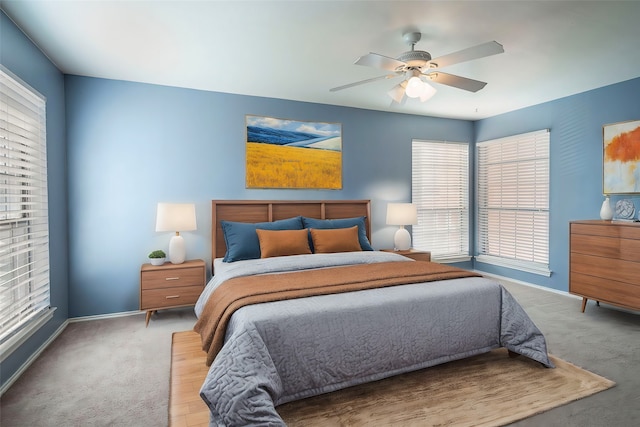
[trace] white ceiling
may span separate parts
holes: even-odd
[[[222,1],[83,0],[0,0],[1,7],[64,73],[232,93],[423,115],[475,120],[635,78],[640,76],[640,2],[590,1]],[[436,84],[439,93],[425,103],[410,99],[404,106],[391,107],[387,91],[402,79],[380,81],[330,93],[330,88],[386,74],[386,72],[353,64],[357,57],[372,52],[392,57],[410,49],[401,36],[408,29],[416,29],[424,34],[416,49],[429,51],[433,58],[495,39],[504,46],[505,53],[441,69],[447,72],[488,82],[487,86],[476,94]]]

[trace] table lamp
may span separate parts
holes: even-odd
[[[396,232],[394,236],[394,250],[407,250],[411,248],[411,237],[407,229],[404,228],[405,225],[410,225],[417,224],[417,207],[411,203],[389,203],[387,207],[387,214],[386,223],[389,225],[399,225],[400,227]]]
[[[157,207],[156,232],[174,231],[175,235],[171,238],[169,246],[169,261],[174,264],[180,264],[185,261],[186,251],[184,239],[179,235],[180,231],[191,231],[196,230],[196,225],[195,204],[158,203]]]

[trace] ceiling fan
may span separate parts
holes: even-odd
[[[411,45],[411,50],[403,53],[395,59],[375,53],[370,53],[360,57],[354,63],[393,72],[393,73],[329,89],[333,92],[376,81],[405,76],[404,80],[388,92],[394,103],[400,104],[405,102],[407,97],[419,98],[422,103],[432,97],[437,90],[426,82],[429,81],[454,87],[472,92],[478,92],[488,83],[438,71],[440,68],[467,61],[497,54],[504,52],[503,46],[495,41],[485,43],[432,59],[431,55],[427,52],[414,49],[415,45],[421,38],[421,32],[410,32],[403,35],[404,40]]]

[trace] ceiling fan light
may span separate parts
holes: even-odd
[[[412,98],[416,98],[420,96],[423,90],[424,82],[418,77],[412,76],[414,77],[409,78],[407,82],[406,91],[407,96]]]
[[[422,92],[420,93],[419,97],[421,102],[424,102],[434,96],[437,91],[434,87],[425,82],[423,82]]]
[[[399,104],[401,103],[405,93],[404,87],[402,84],[398,84],[393,88],[389,91],[387,93],[393,100],[394,102]]]

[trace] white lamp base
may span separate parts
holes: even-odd
[[[401,228],[397,230],[394,236],[394,248],[397,250],[407,250],[411,248],[411,238],[410,234],[407,229],[406,230],[402,225]]]
[[[171,238],[169,245],[169,261],[173,264],[182,264],[185,260],[186,252],[185,243],[183,237],[177,234]]]

